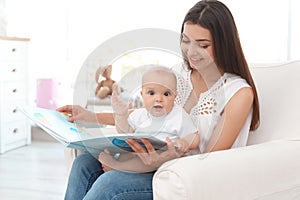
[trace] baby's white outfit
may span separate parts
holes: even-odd
[[[152,116],[145,108],[135,109],[129,116],[128,121],[129,125],[133,128],[135,133],[150,133],[157,138],[161,139],[161,140],[165,141],[166,137],[170,137],[170,139],[174,139],[182,137],[189,134],[197,132],[197,128],[195,127],[193,122],[190,117],[182,107],[178,105],[174,104],[172,110],[166,115],[159,117]]]

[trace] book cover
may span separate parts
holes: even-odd
[[[152,144],[156,149],[160,149],[162,150],[166,148],[166,143],[163,141],[156,138],[150,134],[120,134],[116,132],[112,134],[105,134],[101,131],[106,128],[103,128],[103,125],[99,124],[97,129],[97,125],[90,126],[89,124],[80,124],[80,125],[68,121],[68,117],[62,113],[54,110],[30,106],[19,106],[18,109],[30,119],[38,126],[46,132],[51,136],[64,145],[68,147],[98,153],[102,151],[106,148],[110,151],[114,153],[118,153],[132,151],[129,145],[125,141],[126,139],[131,138],[135,139],[143,145],[140,138],[147,138]]]

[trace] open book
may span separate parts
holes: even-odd
[[[93,126],[93,128],[89,125],[72,123],[67,120],[68,116],[66,116],[58,111],[35,107],[29,106],[19,106],[18,109],[23,113],[37,125],[41,128],[51,136],[66,146],[72,148],[90,151],[88,152],[98,153],[102,151],[106,148],[111,152],[115,153],[119,153],[123,152],[132,151],[130,147],[125,141],[126,139],[131,138],[135,139],[142,144],[140,140],[142,138],[147,138],[152,144],[156,149],[165,149],[167,144],[163,141],[150,134],[120,134],[116,132],[110,134],[106,134],[102,131],[104,130],[103,125],[99,124],[97,129]]]

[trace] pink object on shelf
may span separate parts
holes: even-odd
[[[37,79],[36,101],[37,108],[38,107],[40,107],[55,110],[59,105],[61,96],[60,91],[60,86],[61,84],[59,80],[55,79]]]

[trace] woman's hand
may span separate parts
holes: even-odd
[[[98,123],[97,120],[96,114],[85,109],[80,106],[76,105],[67,105],[56,109],[57,111],[62,112],[69,116],[68,121],[72,122],[77,121],[75,122],[88,123]]]
[[[183,154],[176,151],[175,147],[171,140],[168,137],[166,140],[167,146],[167,150],[163,151],[156,151],[150,142],[146,139],[142,139],[142,142],[145,144],[146,148],[142,147],[138,142],[133,139],[127,139],[126,141],[131,147],[136,154],[142,161],[145,165],[152,167],[156,169],[160,167],[161,165],[167,161],[177,158],[181,157]]]

